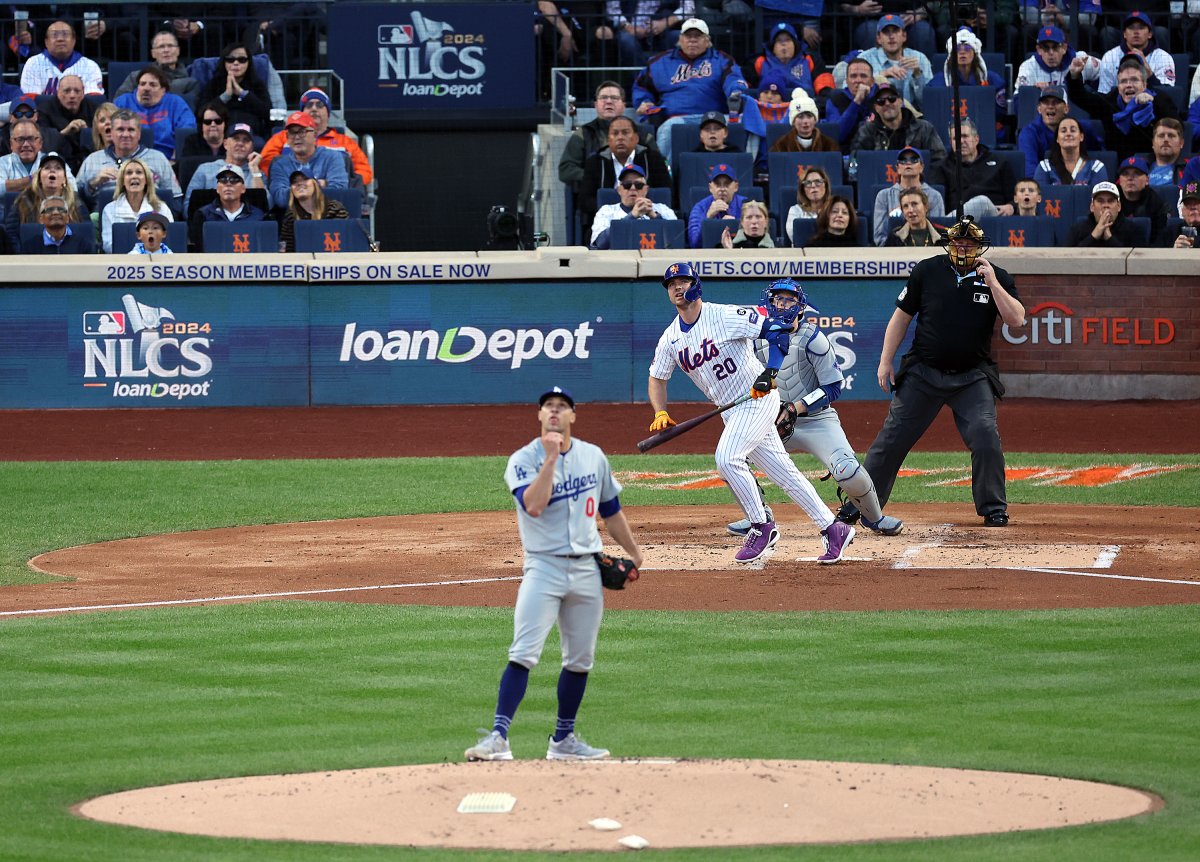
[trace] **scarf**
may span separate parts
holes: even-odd
[[[1133,126],[1146,127],[1155,119],[1154,102],[1150,101],[1140,105],[1135,99],[1127,101],[1121,109],[1113,115],[1114,125],[1124,134],[1129,134]],[[1118,105],[1123,100],[1118,96]],[[1145,91],[1153,96],[1153,91]]]
[[[81,59],[83,55],[77,50],[72,51],[71,55],[64,61],[59,61],[53,57],[47,48],[43,53],[47,60],[53,64],[62,73]]]

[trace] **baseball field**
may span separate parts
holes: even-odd
[[[562,858],[554,852],[449,849],[209,837],[96,822],[78,814],[85,801],[126,790],[211,779],[456,763],[491,717],[521,568],[514,519],[501,473],[508,453],[535,435],[534,407],[290,411],[1,411],[0,520],[0,860],[313,860]],[[1150,814],[1093,824],[935,839],[648,850],[660,859],[768,859],[1195,859],[1200,842],[1200,550],[1194,527],[1200,507],[1200,403],[1091,405],[1027,401],[1001,404],[1013,525],[984,531],[970,504],[969,459],[949,422],[938,424],[908,461],[888,509],[910,527],[896,540],[862,535],[843,564],[817,567],[815,531],[769,487],[785,539],[763,569],[734,571],[726,564],[737,546],[723,524],[740,517],[711,468],[716,428],[706,427],[651,455],[632,454],[648,418],[644,406],[581,404],[576,433],[605,447],[626,488],[621,500],[647,555],[643,580],[611,598],[580,720],[580,733],[620,757],[898,764],[1058,776],[1140,789],[1157,800]],[[539,760],[553,722],[558,643],[553,634],[510,735],[517,760]],[[885,407],[869,402],[843,410],[850,439],[860,451],[869,444]],[[417,802],[393,793],[374,818],[402,822]],[[815,461],[797,456],[801,470],[818,479]],[[831,483],[814,482],[832,506]]]

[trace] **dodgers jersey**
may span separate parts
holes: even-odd
[[[613,476],[606,456],[598,446],[573,438],[567,452],[560,454],[555,465],[554,480],[548,505],[538,518],[528,515],[519,499],[516,506],[520,538],[526,553],[569,554],[589,554],[602,551],[603,545],[596,522],[599,505],[614,500],[622,489]],[[545,451],[539,436],[509,457],[504,479],[513,494],[533,482],[545,461]]]
[[[776,380],[781,399],[795,402],[824,385],[844,383],[844,376],[838,366],[838,361],[828,337],[810,321],[802,318],[798,331],[790,336],[790,348],[781,365]],[[769,349],[766,341],[758,341],[757,346],[758,357],[765,361]]]
[[[677,364],[714,404],[725,404],[747,393],[764,368],[754,349],[754,340],[760,336],[765,317],[755,308],[705,302],[702,306],[699,318],[690,327],[678,315],[658,340],[649,375],[667,381]]]

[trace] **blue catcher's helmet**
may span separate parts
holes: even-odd
[[[682,277],[691,279],[692,284],[685,294],[684,299],[689,303],[701,298],[702,292],[702,283],[699,275],[691,265],[685,262],[674,263],[667,267],[662,279],[662,284],[665,288],[672,279]]]
[[[770,316],[788,323],[794,322],[808,304],[807,296],[799,283],[793,279],[785,277],[772,282],[765,288],[763,293],[764,303]],[[786,309],[780,309],[775,306],[774,301],[775,294],[787,292],[795,295],[797,302],[794,306]]]

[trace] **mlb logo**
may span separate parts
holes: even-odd
[[[411,45],[414,41],[414,28],[410,25],[392,24],[394,25],[379,25],[378,30],[378,40],[381,45]]]
[[[83,313],[83,330],[85,335],[120,335],[126,333],[126,316],[124,311],[95,311]]]
[[[975,303],[986,304],[990,301],[990,296],[986,293],[975,293],[973,298]]]

